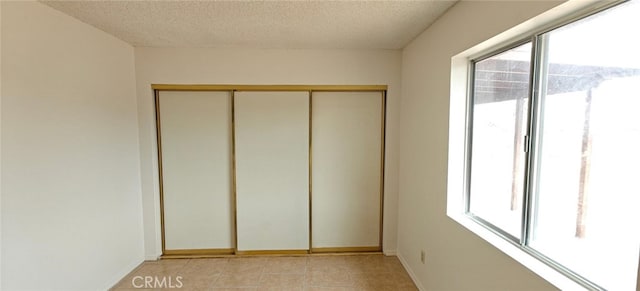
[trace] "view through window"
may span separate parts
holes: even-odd
[[[640,176],[640,44],[640,3],[631,1],[533,37],[530,40],[473,62],[473,88],[471,98],[469,146],[468,213],[474,218],[562,270],[591,287],[613,290],[635,290],[640,244],[640,192],[636,181]]]

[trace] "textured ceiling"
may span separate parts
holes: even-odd
[[[453,5],[454,1],[430,0],[412,1],[386,0],[382,1],[41,1],[47,5],[115,36],[135,46],[160,47],[231,47],[286,48],[348,48],[371,49],[401,49],[427,27],[448,8]]]

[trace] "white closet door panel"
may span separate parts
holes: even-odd
[[[159,113],[161,133],[165,244],[165,249],[196,249],[233,248],[233,230],[231,158],[231,99],[230,92],[197,92],[161,91],[159,95]]]
[[[381,189],[382,103],[382,92],[319,92],[313,93],[312,102],[312,227],[313,248],[332,247],[350,247],[379,246],[381,205]]]
[[[297,250],[309,248],[308,163],[308,143],[309,101],[307,92],[236,92],[235,97],[237,215],[238,250]]]

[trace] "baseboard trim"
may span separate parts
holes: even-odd
[[[127,275],[139,268],[144,262],[146,260],[136,260],[128,265],[111,278],[100,290],[110,290],[117,286],[121,281],[125,279]]]
[[[386,256],[397,256],[397,251],[395,250],[384,250],[383,253]]]
[[[421,282],[417,279],[417,277],[414,272],[410,267],[406,260],[404,258],[401,253],[398,252],[396,256],[397,256],[403,266],[411,278],[418,289],[418,290],[422,291],[426,291],[426,289],[422,286]]]

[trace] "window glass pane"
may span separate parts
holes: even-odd
[[[537,142],[536,200],[530,246],[591,281],[609,290],[635,290],[640,232],[640,192],[637,181],[640,177],[640,86],[640,39],[638,35],[640,9],[637,1],[632,1],[553,31],[543,36],[547,43],[546,59],[543,66],[543,83],[540,114],[541,125]]]
[[[528,43],[475,63],[472,119],[471,150],[471,174],[469,183],[469,213],[479,217],[515,237],[519,239],[521,230],[522,188],[524,176],[524,165],[523,138],[526,131],[531,50],[531,43]]]

